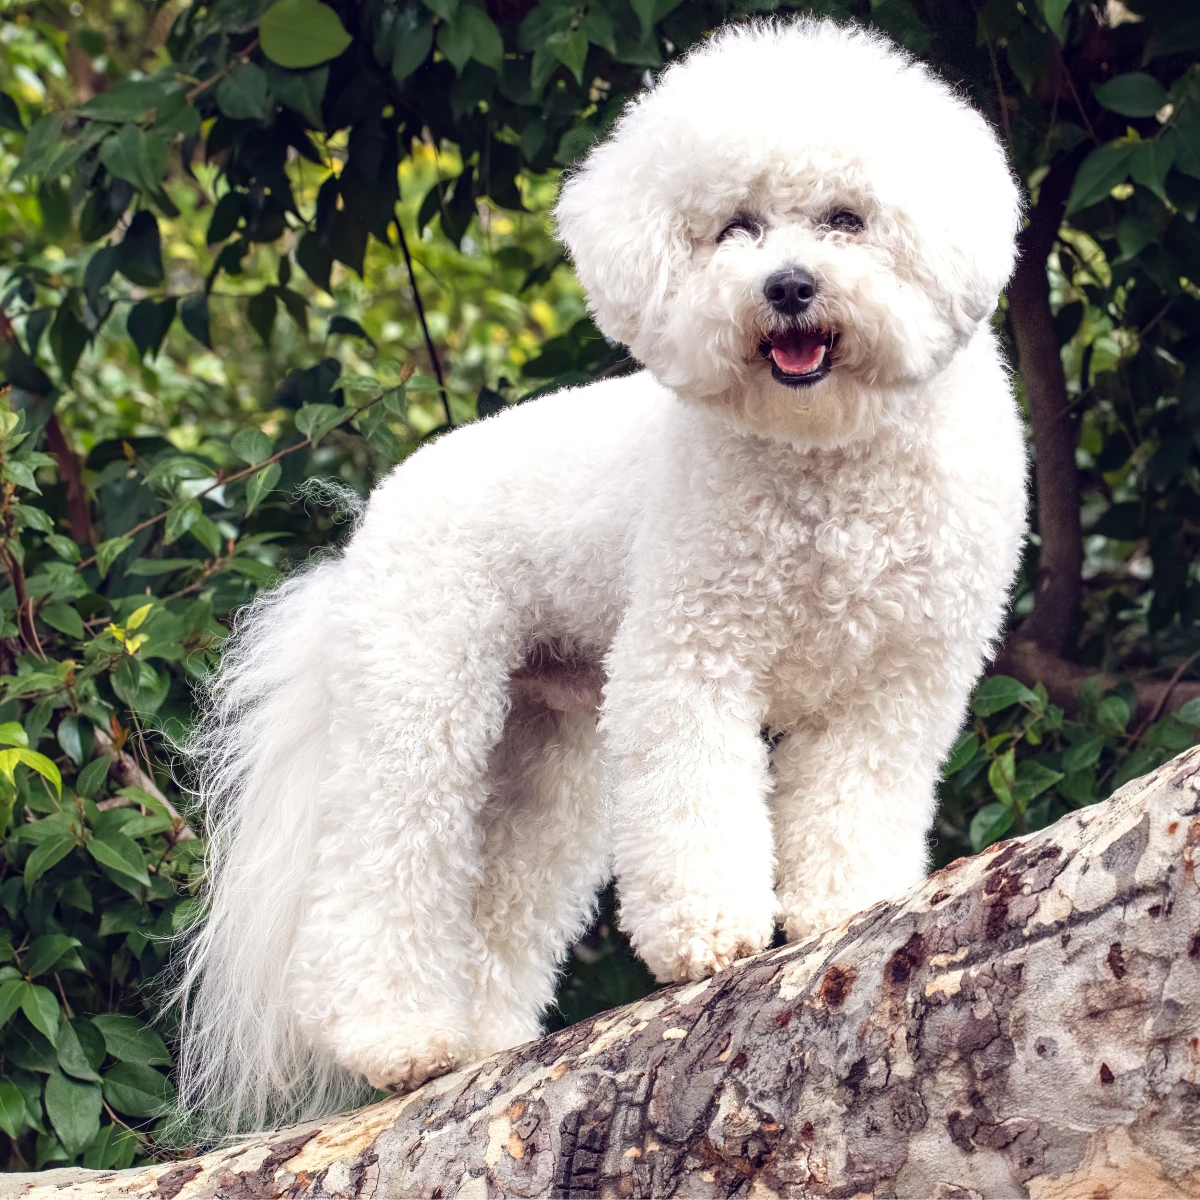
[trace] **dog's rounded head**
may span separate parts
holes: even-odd
[[[569,250],[599,326],[681,396],[719,409],[748,431],[811,445],[839,445],[868,436],[899,417],[917,388],[944,368],[991,312],[1012,268],[1021,203],[999,143],[986,122],[934,75],[879,36],[828,21],[791,22],[766,22],[727,28],[664,72],[566,181],[555,212],[560,235]]]

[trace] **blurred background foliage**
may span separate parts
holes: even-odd
[[[172,1102],[170,1017],[155,1022],[155,985],[174,934],[202,915],[200,817],[183,815],[168,742],[190,719],[191,685],[211,671],[233,612],[295,561],[344,537],[359,496],[424,440],[548,389],[634,368],[597,333],[547,224],[559,174],[589,148],[646,78],[725,20],[799,9],[735,0],[156,0],[0,2],[0,459],[0,1117],[9,1170],[72,1163],[111,1169],[158,1153],[153,1130]],[[1006,640],[945,770],[932,854],[937,865],[1096,801],[1200,738],[1200,584],[1194,562],[1200,527],[1200,13],[1192,0],[825,0],[808,10],[881,28],[965,90],[1000,131],[1031,200],[1018,271],[997,315],[1028,419],[1034,470],[1034,525]],[[553,1026],[643,995],[653,985],[619,934],[612,891],[567,966]]]

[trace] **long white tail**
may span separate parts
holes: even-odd
[[[263,596],[239,617],[215,678],[205,691],[201,721],[185,749],[193,765],[210,841],[206,883],[208,912],[184,951],[172,995],[183,1018],[178,1074],[184,1133],[209,1139],[271,1127],[363,1103],[371,1091],[363,1082],[332,1063],[301,1036],[285,992],[288,961],[303,908],[304,878],[312,866],[322,792],[332,759],[330,699],[327,686],[335,560],[323,560]]]

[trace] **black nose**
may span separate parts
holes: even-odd
[[[801,267],[786,267],[772,274],[765,282],[764,295],[770,305],[782,315],[795,316],[807,309],[814,299],[816,292],[816,281],[809,271]]]

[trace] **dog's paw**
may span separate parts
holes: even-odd
[[[414,1090],[428,1080],[450,1072],[474,1059],[473,1041],[450,1021],[439,1021],[434,1017],[399,1017],[377,1023],[343,1022],[326,1037],[339,1064],[356,1074],[363,1076],[372,1087],[397,1093]]]
[[[659,982],[666,983],[702,980],[729,966],[739,959],[758,953],[770,945],[774,934],[777,907],[772,896],[763,896],[754,904],[740,903],[733,905],[723,901],[700,905],[695,898],[668,906],[630,931],[633,946]]]
[[[870,906],[870,902],[863,903],[856,900],[848,900],[841,903],[827,899],[824,903],[783,903],[782,908],[782,921],[787,941],[793,942],[824,933],[840,925]]]

